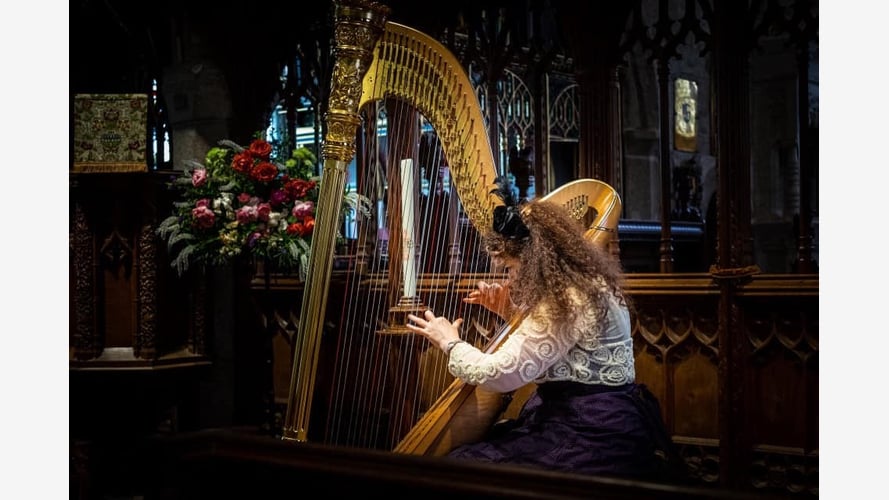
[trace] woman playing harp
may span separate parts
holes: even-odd
[[[535,381],[539,389],[525,404],[517,419],[495,425],[482,441],[463,445],[452,451],[449,456],[490,462],[519,464],[573,472],[664,480],[662,456],[673,457],[656,400],[643,385],[636,384],[629,312],[618,262],[605,250],[583,237],[584,228],[559,205],[541,199],[518,207],[508,192],[501,191],[505,204],[495,209],[493,226],[485,237],[487,251],[495,264],[506,267],[510,279],[506,286],[480,282],[463,302],[479,304],[506,318],[521,310],[527,313],[522,323],[497,350],[489,354],[460,339],[462,319],[452,321],[427,310],[422,316],[409,314],[409,329],[423,336],[446,353],[450,373],[469,384],[499,392],[509,392]]]

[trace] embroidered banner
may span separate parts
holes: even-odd
[[[146,156],[148,131],[147,120],[148,94],[77,94],[74,99],[73,120],[74,139],[73,150],[73,171],[81,173],[147,172]]]

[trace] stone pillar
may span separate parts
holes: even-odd
[[[232,105],[228,85],[223,72],[211,58],[203,40],[199,34],[192,31],[187,31],[181,35],[183,48],[181,57],[164,72],[161,90],[168,107],[171,133],[171,153],[174,169],[184,169],[183,162],[187,160],[203,161],[207,151],[222,139],[230,138],[229,131],[229,121],[232,117]]]

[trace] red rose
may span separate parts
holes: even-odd
[[[312,234],[315,222],[314,218],[311,216],[306,216],[304,222],[303,232],[299,235],[304,236],[308,236]]]
[[[268,162],[260,162],[251,169],[249,173],[251,178],[260,182],[272,182],[278,174],[278,170],[276,166]]]
[[[251,170],[253,166],[253,159],[248,152],[243,152],[235,155],[232,162],[232,169],[237,172],[248,174]]]
[[[292,223],[287,226],[286,232],[291,235],[298,234],[296,235],[301,235],[304,230],[303,224],[296,222],[297,223]]]
[[[248,151],[251,155],[257,158],[264,160],[268,160],[272,151],[272,147],[269,143],[264,140],[260,139],[256,139],[249,145]]]
[[[296,179],[289,182],[285,185],[285,189],[288,195],[290,195],[291,199],[301,199],[305,197],[309,191],[315,187],[315,181],[307,181],[300,179]]]

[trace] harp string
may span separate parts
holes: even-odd
[[[334,380],[327,405],[330,409],[325,428],[324,439],[332,443],[358,443],[357,437],[378,425],[377,417],[365,409],[380,404],[370,391],[371,386],[380,385],[380,372],[374,369],[374,362],[379,356],[376,346],[360,333],[367,330],[365,326],[380,313],[372,307],[362,310],[342,306],[359,302],[362,276],[359,272],[364,264],[356,261],[351,269],[345,273],[344,285],[345,291],[343,304],[332,304],[328,307],[341,307],[340,330],[335,332],[337,341],[334,353]],[[356,157],[357,185],[359,193],[371,200],[373,215],[369,220],[359,219],[356,230],[358,239],[355,245],[356,259],[367,258],[367,271],[377,274],[380,270],[379,263],[387,251],[378,244],[388,242],[383,206],[386,182],[385,156],[377,139],[378,133],[377,126],[382,107],[374,102],[366,109],[362,110],[365,126],[360,134],[362,147]],[[368,418],[356,424],[354,414],[365,414]],[[376,439],[372,434],[368,439]]]
[[[418,152],[419,128],[419,113],[402,99],[393,99],[395,110],[391,126],[395,133],[393,137],[395,143],[390,146],[390,151],[403,151],[395,157],[397,163],[390,166],[393,179],[397,178],[399,189],[390,193],[397,205],[401,240],[399,247],[401,267],[397,267],[398,262],[390,260],[389,289],[395,292],[389,294],[388,307],[393,307],[403,298],[414,300],[419,298],[417,284],[419,278],[417,246],[419,230],[414,212],[418,206],[417,190],[422,184],[418,178],[419,164]],[[411,409],[416,403],[410,389],[417,379],[416,340],[413,335],[401,331],[392,336],[384,347],[388,350],[390,365],[386,365],[387,372],[392,374],[391,389],[384,401],[389,403],[389,423],[386,437],[389,442],[407,425],[406,419],[410,418]],[[396,317],[386,316],[384,327],[398,331],[402,326]],[[413,88],[409,76],[401,73],[401,87]],[[402,64],[409,65],[410,61],[405,59],[409,54],[402,50]]]

